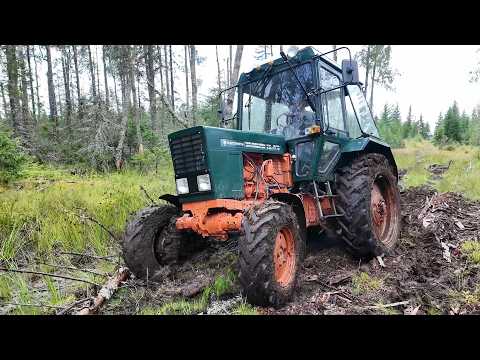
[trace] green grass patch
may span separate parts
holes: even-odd
[[[374,291],[378,290],[383,284],[382,280],[371,276],[365,272],[360,272],[352,275],[352,293],[355,295],[365,294]]]
[[[256,309],[251,305],[246,302],[247,301],[242,301],[239,305],[234,308],[232,312],[233,315],[258,315],[258,313]]]
[[[174,191],[173,174],[170,166],[164,165],[161,173],[140,175],[134,172],[125,172],[102,175],[94,174],[82,176],[73,176],[65,170],[46,168],[36,166],[26,171],[28,177],[0,194],[0,258],[5,259],[14,258],[20,247],[27,245],[40,254],[50,254],[53,249],[82,252],[89,249],[100,255],[105,255],[112,244],[112,240],[109,234],[99,226],[85,218],[90,217],[100,222],[117,236],[123,232],[126,221],[130,214],[147,205],[148,201],[139,186],[143,186],[154,200],[162,194]]]
[[[464,242],[461,244],[461,251],[466,255],[468,260],[473,263],[476,264],[480,264],[480,242],[478,241],[473,240],[469,240]]]
[[[403,181],[406,187],[418,186],[426,183],[429,179],[431,174],[428,172],[427,167],[432,164],[447,164],[450,160],[454,160],[449,169],[442,175],[442,179],[434,182],[437,190],[441,192],[446,192],[450,191],[459,192],[472,199],[480,199],[480,184],[477,180],[480,176],[480,150],[476,147],[464,145],[440,149],[427,141],[419,141],[407,140],[405,148],[393,150],[395,159],[397,163],[398,168],[406,169],[408,173],[404,176]]]

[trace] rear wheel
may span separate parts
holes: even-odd
[[[400,231],[400,197],[397,185],[397,180],[386,157],[380,154],[364,154],[338,170],[336,184],[338,197],[336,203],[338,211],[346,215],[341,218],[337,218],[338,232],[347,245],[348,250],[356,257],[368,260],[375,256],[389,253],[395,245],[398,239]]]
[[[239,241],[239,260],[240,270],[239,279],[244,293],[250,303],[263,306],[268,305],[278,306],[282,305],[291,299],[295,288],[298,273],[305,248],[305,242],[295,214],[290,205],[272,200],[268,200],[262,204],[246,211],[242,224],[243,234]]]

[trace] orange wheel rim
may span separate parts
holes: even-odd
[[[274,254],[275,276],[276,280],[281,286],[285,287],[289,285],[293,279],[294,275],[295,261],[295,250],[293,232],[287,227],[283,227],[278,233],[275,242]]]
[[[385,242],[388,240],[389,229],[389,225],[392,219],[392,216],[394,212],[394,205],[393,192],[388,190],[388,184],[381,179],[377,179],[372,186],[371,197],[371,208],[373,227],[374,232],[376,236],[380,241]]]

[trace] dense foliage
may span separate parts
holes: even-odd
[[[9,134],[4,132],[0,132],[0,182],[7,183],[20,177],[21,173],[23,169],[27,159],[21,150],[16,141],[12,140]]]

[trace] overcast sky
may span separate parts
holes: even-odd
[[[475,68],[480,59],[479,46],[437,45],[393,45],[392,50],[392,67],[400,72],[400,76],[394,81],[395,91],[388,91],[376,86],[374,93],[374,113],[379,115],[385,103],[394,104],[399,103],[402,119],[405,120],[410,104],[416,120],[422,114],[425,121],[428,121],[433,129],[440,112],[444,113],[456,99],[461,110],[466,110],[469,115],[474,107],[480,104],[480,83],[469,83],[469,72]],[[199,101],[203,100],[209,93],[209,89],[217,87],[217,69],[215,45],[197,45],[198,55],[204,57],[205,61],[197,67],[197,75],[200,81],[199,92]],[[247,72],[264,61],[259,62],[255,58],[255,50],[258,45],[245,45],[242,61],[241,72]],[[44,104],[48,110],[48,94],[46,76],[46,62],[40,62],[38,71],[41,85],[41,96]],[[185,96],[185,78],[182,70],[176,70],[175,77],[175,87],[178,92],[177,97],[184,102]],[[225,61],[228,56],[228,45],[219,45],[219,55],[222,69],[227,67]],[[88,71],[84,69],[81,82],[82,94],[88,90],[90,85]],[[184,55],[183,46],[173,45],[177,61],[183,67]],[[101,59],[101,48],[98,46],[100,69],[100,83],[102,94],[104,90],[103,69]],[[147,110],[148,94],[145,84],[141,88],[141,94]],[[332,49],[331,45],[312,45],[320,51],[327,51]],[[352,50],[352,56],[362,48],[358,45],[346,45]],[[279,45],[273,45],[275,59],[279,56]],[[347,56],[347,52],[340,52],[338,61]],[[361,81],[364,82],[364,71],[360,69]],[[109,78],[109,87],[113,89],[113,81]],[[57,72],[61,75],[61,67],[57,64]],[[284,50],[288,49],[291,45],[284,45]],[[59,54],[53,49],[54,57]],[[296,45],[300,48],[308,45]],[[92,45],[92,52],[96,49]]]
[[[377,86],[374,90],[374,111],[377,115],[382,109],[385,103],[394,104],[399,103],[402,119],[405,120],[410,104],[416,119],[422,114],[424,119],[430,123],[432,131],[440,112],[444,113],[456,99],[461,110],[466,110],[469,115],[475,106],[480,103],[480,83],[473,84],[469,82],[469,72],[474,69],[480,59],[480,55],[477,51],[480,46],[448,45],[392,45],[392,67],[400,72],[400,76],[395,80],[394,91],[387,91]],[[208,88],[215,86],[216,82],[216,64],[215,45],[198,46],[199,55],[207,57],[206,62],[200,66],[200,73],[203,81],[200,89],[203,94],[208,94]],[[255,49],[257,45],[245,46],[242,62],[241,72],[247,71],[262,62],[255,60]],[[320,51],[331,51],[331,45],[312,45]],[[354,45],[347,45],[353,54],[360,50],[362,46]],[[274,57],[279,57],[279,46],[274,45]],[[226,52],[219,57],[226,57],[227,46],[218,47]],[[339,62],[347,54],[339,52]],[[361,81],[364,82],[364,73],[361,69]],[[289,45],[284,45],[284,50],[288,49]],[[297,45],[301,48],[308,45]]]

